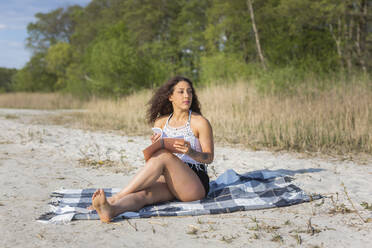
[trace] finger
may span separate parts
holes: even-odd
[[[154,134],[151,136],[151,140],[154,142],[156,141],[160,138],[160,134]]]
[[[176,144],[180,146],[184,146],[185,143],[181,141],[175,141],[174,144]]]
[[[173,146],[176,150],[181,151],[185,148],[184,147],[179,145],[174,144],[174,146]]]
[[[184,147],[184,144],[176,143],[174,143],[174,146],[180,147]]]
[[[188,149],[183,146],[183,145],[174,145],[174,147],[177,151],[181,151],[179,152],[185,153]]]

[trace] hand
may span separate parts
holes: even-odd
[[[159,139],[160,139],[161,134],[153,133],[150,138],[151,138],[151,142],[154,143]]]
[[[178,151],[180,152],[178,153],[188,154],[191,150],[190,143],[186,141],[182,142],[177,141],[175,142],[173,147]]]

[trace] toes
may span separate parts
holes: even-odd
[[[100,192],[103,197],[106,197],[105,194],[104,190],[102,188]]]
[[[106,199],[105,193],[103,189],[99,189],[93,194],[92,199],[93,202],[95,199],[102,199],[102,198]]]
[[[96,190],[92,196],[92,200],[95,200],[93,199],[97,196],[98,190],[97,191]]]

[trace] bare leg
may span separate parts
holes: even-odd
[[[167,159],[167,157],[173,159],[179,159],[175,157],[165,150],[161,150],[152,157],[146,164],[134,177],[128,185],[118,193],[112,196],[113,197],[106,198],[108,203],[111,205],[115,204],[119,200],[129,194],[140,191],[150,186],[158,180],[162,176],[163,170],[162,165]],[[96,208],[92,205],[86,208],[89,210],[92,210]],[[93,202],[94,195],[93,194],[92,201]]]
[[[176,198],[182,201],[192,201],[202,199],[205,195],[205,190],[197,175],[177,157],[165,150],[161,150],[154,155],[145,166],[122,191],[117,194],[115,202],[111,204],[108,202],[102,190],[99,190],[92,196],[93,206],[97,211],[100,216],[102,222],[108,222],[115,216],[126,211],[137,211],[145,205],[172,199]],[[165,183],[158,187],[160,175],[163,175]]]
[[[167,158],[176,159],[180,160],[175,157],[168,152],[163,150],[155,154],[146,164],[134,177],[128,185],[118,193],[109,198],[105,197],[107,202],[111,205],[115,204],[119,200],[132,193],[140,191],[150,186],[154,183],[161,177],[163,172],[163,168],[162,164],[164,164]],[[92,210],[96,208],[92,205],[86,208],[89,210]],[[92,201],[93,202],[94,195],[93,194]]]
[[[144,189],[152,184],[156,181],[162,176],[163,171],[161,164],[165,162],[166,157],[171,157],[170,153],[164,150],[161,150],[154,154],[154,155],[138,173],[134,177],[128,185],[118,193],[112,196],[113,197],[106,198],[108,203],[111,205],[115,204],[117,201],[131,193],[137,192]],[[92,210],[96,208],[92,205],[86,208],[89,210]],[[169,154],[168,156],[164,156],[164,154]],[[93,202],[94,195],[93,194],[92,201]],[[155,165],[159,165],[161,166],[153,166]]]
[[[94,193],[93,198],[93,206],[97,211],[99,215],[102,222],[109,222],[114,217],[124,212],[131,211],[137,211],[142,208],[146,205],[151,204],[157,202],[161,202],[174,199],[174,197],[170,191],[166,183],[161,182],[157,182],[148,189],[129,194],[120,199],[114,204],[110,204],[107,200],[104,191],[101,189]]]
[[[204,188],[196,174],[177,157],[166,150],[161,150],[156,153],[153,156],[125,188],[113,197],[115,201],[129,194],[148,188],[158,180],[161,175],[164,175],[165,180],[170,190],[178,199],[187,201],[188,200],[194,200],[203,198],[205,194]],[[187,199],[182,197],[187,195],[189,193],[198,195]]]

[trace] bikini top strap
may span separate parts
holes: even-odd
[[[166,122],[165,127],[168,126],[168,123],[173,114],[174,113],[171,113],[168,118]]]
[[[189,115],[188,120],[186,126],[190,126],[191,115],[192,111],[190,109],[189,111]],[[168,126],[169,121],[173,114],[174,113],[171,113],[166,122],[165,126]]]
[[[189,115],[187,125],[190,126],[191,116],[192,111],[190,109],[189,111]]]

